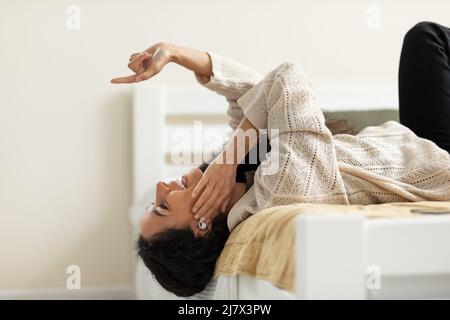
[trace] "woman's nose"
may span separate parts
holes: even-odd
[[[165,182],[161,181],[157,183],[157,191],[166,194],[164,193],[170,192],[170,188]]]

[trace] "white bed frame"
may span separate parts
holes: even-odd
[[[450,298],[450,215],[421,216],[415,219],[368,219],[356,214],[352,215],[331,212],[322,214],[303,214],[296,219],[296,242],[295,293],[279,289],[267,282],[246,276],[237,276],[237,298],[242,299],[325,299]],[[130,217],[133,227],[133,245],[137,235],[137,221],[154,195],[154,183],[161,179],[179,177],[187,168],[182,166],[176,167],[166,163],[167,147],[170,143],[166,136],[171,129],[181,126],[184,118],[207,117],[218,119],[225,113],[227,105],[223,98],[200,87],[174,87],[139,85],[135,89],[133,111],[133,146],[134,154],[133,169],[134,203],[130,210]],[[319,105],[334,113],[353,111],[345,114],[357,128],[379,124],[387,120],[396,119],[397,94],[391,87],[364,88],[352,87],[318,88]],[[173,295],[164,291],[154,280],[139,259],[135,259],[135,290],[138,299],[174,299]]]

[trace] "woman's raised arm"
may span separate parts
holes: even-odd
[[[173,62],[178,64],[194,72],[206,83],[212,75],[212,63],[208,54],[204,51],[163,42],[154,45],[142,52],[132,54],[130,57],[128,66],[135,74],[128,76],[115,78],[110,81],[113,83],[133,83],[147,80],[160,72],[168,63]]]

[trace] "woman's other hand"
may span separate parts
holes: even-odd
[[[244,116],[223,150],[219,155],[207,168],[203,176],[194,189],[192,195],[195,198],[204,189],[205,189],[193,207],[193,211],[196,219],[202,219],[206,222],[210,219],[214,218],[220,211],[225,212],[232,195],[235,186],[236,172],[238,164],[242,162],[249,151],[258,140],[259,136],[259,130]]]
[[[193,210],[196,219],[200,219],[206,222],[211,221],[218,214],[225,211],[228,204],[231,198],[235,184],[237,164],[228,164],[220,160],[220,157],[216,159],[209,165],[200,181],[197,184],[193,191],[192,196],[195,197],[204,189],[204,190],[200,197],[194,205]]]
[[[130,57],[128,67],[136,74],[128,76],[115,78],[111,80],[111,83],[134,83],[150,79],[152,77],[160,72],[168,63],[173,61],[175,54],[175,50],[173,45],[166,43],[157,43],[141,53],[133,53]]]

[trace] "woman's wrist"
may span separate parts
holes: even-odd
[[[170,61],[175,63],[186,68],[203,77],[208,78],[212,76],[212,62],[209,54],[205,51],[200,50],[192,48],[165,43],[170,52]]]
[[[221,151],[217,157],[216,156],[215,162],[218,164],[223,164],[227,165],[231,168],[235,168],[236,169],[239,163],[239,162],[236,157],[236,155],[231,152],[230,151],[228,148],[225,148],[222,152]]]
[[[182,54],[180,50],[179,51],[179,46],[173,44],[167,43],[166,44],[170,51],[170,61],[177,64],[181,64],[181,59],[182,61],[181,54]]]
[[[232,135],[222,151],[217,158],[223,162],[221,163],[232,164],[237,167],[245,158],[248,153],[253,146],[257,143],[259,136],[259,131],[251,123],[248,119],[244,116],[240,123]]]

